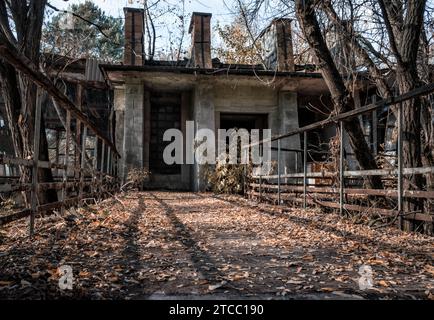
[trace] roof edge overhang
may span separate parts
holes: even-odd
[[[226,76],[231,75],[238,76],[266,77],[279,78],[306,78],[323,79],[322,75],[319,73],[295,72],[278,72],[270,70],[241,69],[219,68],[221,69],[211,69],[191,68],[171,66],[145,66],[123,65],[117,65],[101,64],[100,68],[107,82],[110,82],[109,73],[116,72],[128,73],[129,72],[149,73],[151,72],[193,75],[212,76]]]

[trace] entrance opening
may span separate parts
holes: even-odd
[[[176,175],[181,173],[181,165],[169,165],[165,164],[163,157],[164,150],[170,142],[164,142],[163,137],[166,130],[173,129],[181,129],[181,94],[177,92],[152,92],[151,97],[151,130],[150,153],[150,169],[152,173],[170,175]]]
[[[220,118],[220,129],[226,129],[224,130],[235,129],[246,129],[250,132],[253,129],[267,129],[268,125],[268,114],[248,114],[226,113],[221,113]]]

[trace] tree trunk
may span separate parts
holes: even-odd
[[[2,84],[1,92],[5,101],[6,116],[12,139],[16,157],[25,159],[33,157],[35,114],[37,87],[26,75],[20,73],[0,57],[0,80]],[[46,0],[35,0],[31,1],[11,1],[7,8],[5,2],[0,1],[0,41],[11,42],[35,65],[39,65],[40,53],[40,44]],[[42,119],[41,128],[41,135],[39,159],[43,161],[49,161],[47,140],[44,123]],[[52,190],[40,193],[39,198],[40,203],[44,203],[57,201],[57,193]],[[53,177],[50,169],[42,169],[38,171],[39,182],[53,182]],[[30,170],[21,168],[21,182],[29,182],[31,177]],[[12,32],[11,24],[15,27],[15,32]],[[11,18],[14,22],[9,22]]]
[[[314,1],[310,0],[296,0],[296,14],[304,35],[317,61],[317,64],[331,93],[335,111],[336,114],[346,112],[354,109],[354,100],[350,93],[347,89],[340,73],[339,72],[322,35],[321,30],[314,11]],[[375,159],[365,139],[360,123],[357,119],[351,119],[344,122],[344,127],[348,134],[351,145],[361,168],[365,170],[377,169],[378,167]],[[368,186],[375,189],[381,189],[383,185],[380,177],[374,176],[370,176],[368,179]]]

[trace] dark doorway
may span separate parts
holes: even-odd
[[[152,173],[157,174],[177,175],[181,173],[181,165],[167,165],[164,161],[163,156],[164,150],[170,142],[164,142],[163,137],[166,130],[173,129],[181,129],[181,93],[175,92],[152,92],[151,97],[151,130],[150,153],[150,169]]]
[[[226,113],[221,113],[220,118],[220,129],[226,129],[224,130],[235,129],[247,129],[249,132],[253,129],[268,129],[268,114],[248,114]]]

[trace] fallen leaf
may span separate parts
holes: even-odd
[[[25,280],[21,280],[21,284],[24,288],[25,287],[31,286],[31,283]]]
[[[424,270],[434,276],[434,266],[430,265],[426,265],[424,268]]]
[[[209,285],[208,289],[209,291],[213,291],[218,289],[225,285],[227,282],[225,281],[223,281],[219,283],[214,285]]]
[[[303,282],[304,281],[296,280],[289,280],[285,283],[290,284],[302,284]]]
[[[386,281],[382,280],[381,279],[378,283],[379,285],[385,287],[389,287],[388,283]]]
[[[81,271],[80,273],[79,271],[79,276],[85,278],[89,277],[91,274],[90,272],[85,271]]]

